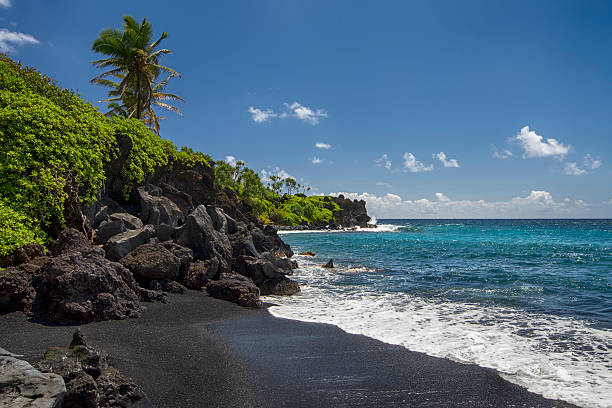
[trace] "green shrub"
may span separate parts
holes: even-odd
[[[45,240],[45,234],[36,225],[32,225],[31,220],[27,216],[12,209],[4,202],[0,200],[0,257],[7,255],[16,249],[30,243],[38,243],[43,244]]]

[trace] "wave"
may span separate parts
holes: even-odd
[[[411,350],[464,363],[472,363],[497,370],[504,378],[548,398],[563,400],[586,407],[598,408],[609,407],[609,388],[612,381],[612,363],[610,356],[612,345],[612,331],[592,327],[585,321],[536,313],[505,307],[484,307],[476,304],[445,302],[422,298],[399,292],[390,293],[364,288],[341,287],[330,283],[340,274],[369,273],[381,273],[366,267],[339,268],[334,270],[324,269],[315,264],[315,260],[299,257],[302,267],[296,271],[294,278],[304,284],[300,293],[290,297],[264,297],[274,305],[268,310],[275,316],[299,320],[333,324],[350,333],[361,334],[392,344],[401,345]]]
[[[400,230],[406,226],[390,224],[381,224],[379,225],[366,227],[366,228],[357,227],[351,228],[346,228],[335,230],[321,229],[323,230],[279,230],[277,234],[288,234],[311,233],[336,233],[359,232],[395,232]]]

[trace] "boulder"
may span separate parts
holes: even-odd
[[[262,304],[259,298],[260,294],[260,290],[251,280],[244,276],[236,274],[223,274],[220,280],[214,281],[209,281],[206,286],[206,291],[213,297],[233,302],[239,305],[247,307],[260,308]]]
[[[126,228],[126,229],[135,230],[141,229],[144,225],[141,219],[128,213],[123,212],[121,213],[113,213],[108,217],[110,221],[115,221],[122,220]]]
[[[278,256],[287,257],[293,256],[293,252],[291,251],[290,246],[285,243],[278,237],[277,230],[271,226],[266,226],[263,230],[259,228],[254,228],[251,232],[252,238],[256,249],[260,252],[271,252]]]
[[[292,295],[301,291],[300,287],[298,283],[287,278],[283,276],[284,277],[279,277],[270,279],[265,281],[258,286],[260,289],[262,295],[279,295],[283,296]]]
[[[284,277],[286,275],[292,274],[293,263],[289,260],[285,258],[280,258],[276,257],[267,251],[259,258],[244,256],[239,257],[236,263],[237,267],[237,270],[240,274],[250,278],[258,286],[269,279]]]
[[[135,230],[128,230],[112,237],[108,239],[104,246],[104,249],[108,258],[114,261],[118,261],[119,260],[138,247],[148,242],[150,238],[155,236],[155,228],[151,225],[146,225],[145,227]]]
[[[62,407],[63,408],[98,408],[98,403],[99,395],[97,385],[93,377],[81,371],[71,380],[66,385],[67,390]]]
[[[189,269],[186,275],[183,279],[183,283],[189,288],[199,290],[210,280],[217,278],[219,275],[219,261],[217,258],[213,258],[205,261],[196,261],[190,264]]]
[[[57,239],[50,245],[50,249],[53,256],[56,256],[75,251],[80,252],[94,254],[92,255],[104,256],[104,251],[100,248],[96,246],[93,246],[83,233],[73,228],[67,228],[60,232]]]
[[[73,251],[51,258],[32,279],[33,286],[36,291],[36,296],[32,305],[32,313],[35,318],[61,324],[70,323],[82,323],[94,321],[113,319],[123,319],[129,317],[139,317],[141,310],[138,300],[137,285],[130,271],[118,263],[112,262],[93,252],[79,252]]]
[[[334,268],[333,259],[330,259],[326,264],[322,265],[323,268]]]
[[[114,219],[116,220],[103,221],[95,231],[94,238],[94,243],[99,244],[104,244],[107,240],[113,236],[117,235],[126,231],[127,229],[123,220],[121,219]]]
[[[219,262],[219,267],[222,272],[226,272],[230,270],[232,257],[232,247],[223,226],[224,224],[222,215],[212,210],[208,210],[215,215],[216,221],[216,228],[205,206],[199,205],[187,218],[183,230],[177,241],[177,244],[193,249],[195,259],[206,260],[216,258]]]
[[[162,191],[162,195],[168,198],[178,206],[184,214],[189,214],[194,209],[193,202],[191,195],[184,192],[173,186],[163,182],[162,181],[159,185]]]
[[[164,223],[174,227],[182,225],[184,221],[184,215],[178,205],[168,198],[162,195],[162,191],[160,188],[150,184],[137,188],[137,193],[140,200],[141,211],[140,216],[141,220],[146,224],[158,225]]]
[[[30,243],[0,258],[0,268],[6,268],[12,266],[16,266],[30,261],[35,258],[45,255],[45,251],[44,247],[40,244],[36,243]]]
[[[108,221],[109,213],[110,215],[111,211],[108,206],[105,205],[100,208],[98,212],[94,216],[92,225],[94,228],[98,228],[101,223],[107,221]]]
[[[179,274],[179,270],[182,262],[160,243],[148,243],[140,246],[121,259],[119,262],[131,271],[136,276],[147,279],[176,279]]]
[[[113,367],[109,367],[96,381],[99,393],[99,407],[143,408],[152,408],[153,406],[140,387],[135,384],[131,379],[121,374]]]
[[[146,289],[142,287],[138,289],[139,297],[140,302],[155,302],[168,303],[168,295],[160,290]]]
[[[61,408],[66,392],[66,387],[64,381],[61,376],[53,373],[42,373],[27,362],[16,357],[19,357],[0,348],[0,407],[23,408],[37,407],[38,408]]]
[[[32,285],[32,276],[41,268],[41,264],[27,263],[18,266],[0,270],[0,311],[7,312],[18,310],[28,313],[29,312],[36,293]],[[40,257],[32,261],[41,263],[48,258],[44,257]]]
[[[174,227],[164,223],[162,223],[156,226],[156,232],[157,236],[161,242],[172,240],[176,239],[182,230],[182,227]]]
[[[190,249],[177,244],[173,242],[163,242],[162,245],[169,251],[178,259],[180,263],[179,270],[179,281],[187,274],[190,265],[193,260],[193,251]]]
[[[300,252],[299,255],[302,255],[314,257],[315,255],[316,254],[312,251],[307,251],[303,252]]]

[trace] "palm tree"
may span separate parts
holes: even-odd
[[[159,65],[159,58],[163,55],[172,53],[167,49],[156,49],[161,42],[169,35],[164,31],[158,40],[151,42],[152,34],[152,27],[145,17],[140,25],[132,16],[123,16],[123,26],[124,30],[108,29],[103,30],[93,44],[91,49],[110,57],[91,62],[99,68],[113,68],[91,79],[92,83],[110,87],[109,98],[100,102],[109,102],[109,111],[107,115],[120,115],[139,118],[159,134],[159,119],[164,119],[157,116],[152,105],[173,111],[182,115],[179,109],[162,101],[171,100],[185,101],[176,95],[164,92],[166,85],[171,78],[180,77],[177,72],[165,66]],[[170,74],[163,80],[158,82],[157,80],[162,70]]]

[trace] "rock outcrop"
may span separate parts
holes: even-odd
[[[363,228],[367,227],[367,223],[372,219],[367,215],[366,204],[365,200],[351,200],[346,198],[342,195],[330,198],[340,207],[340,210],[333,213],[334,218],[336,222],[335,222],[339,227],[348,228],[357,226]]]
[[[77,330],[69,347],[51,347],[45,353],[43,359],[36,365],[40,370],[48,375],[61,376],[66,385],[66,392],[63,403],[62,408],[134,407],[152,407],[151,403],[139,387],[130,379],[121,374],[109,364],[107,353],[101,350],[87,345],[81,332]]]
[[[160,243],[148,243],[140,246],[118,261],[138,277],[153,280],[167,279],[171,280],[176,279],[179,275],[179,270],[181,266],[181,262],[172,252],[167,249]]]
[[[35,368],[28,362],[18,358],[19,356],[0,348],[0,407],[23,408],[61,408],[66,392],[66,388],[65,383],[61,376],[53,373],[43,373]]]

